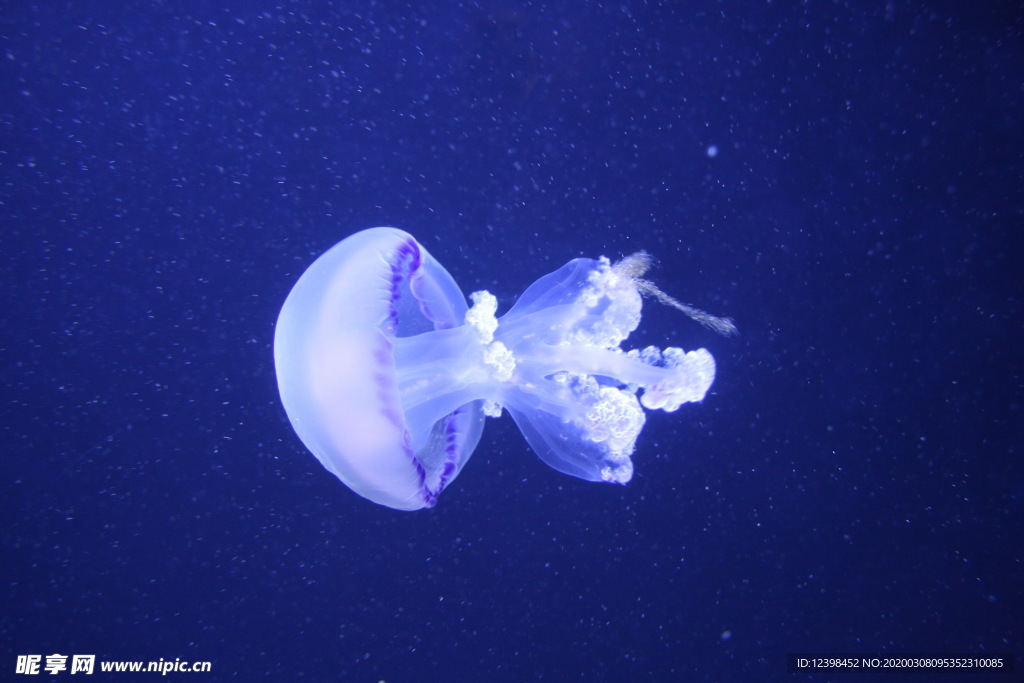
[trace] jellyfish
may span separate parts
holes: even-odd
[[[283,304],[275,329],[274,354],[280,397],[295,432],[324,467],[360,496],[400,511],[433,507],[442,491],[455,480],[479,443],[486,417],[498,417],[506,409],[538,456],[553,469],[589,481],[626,484],[634,474],[631,456],[645,420],[644,409],[673,412],[685,403],[702,401],[715,377],[715,361],[706,349],[655,348],[625,351],[620,346],[640,323],[643,294],[674,305],[710,327],[732,323],[677,302],[640,277],[650,264],[643,252],[613,263],[606,258],[577,258],[531,284],[507,313],[497,318],[497,299],[487,291],[473,292],[468,303],[452,276],[407,232],[384,227],[365,230],[347,237],[315,260],[297,281]]]

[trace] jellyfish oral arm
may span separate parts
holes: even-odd
[[[672,347],[661,351],[655,347],[624,353],[616,349],[597,348],[584,345],[566,345],[562,346],[545,346],[535,355],[527,359],[517,358],[517,365],[535,368],[533,375],[552,376],[560,372],[601,377],[616,381],[619,385],[634,385],[645,389],[642,402],[645,407],[673,412],[683,403],[702,401],[712,382],[715,370],[713,356],[703,348],[688,353]]]
[[[534,394],[533,403],[564,415],[573,414],[577,403],[561,391],[564,379],[559,375],[597,376],[613,380],[619,385],[634,385],[659,394],[679,393],[678,387],[692,387],[688,373],[651,364],[649,349],[643,360],[637,352],[627,354],[615,349],[598,348],[581,344],[551,345],[504,337],[498,343],[506,349],[524,349],[519,353],[510,350],[515,369],[506,378],[488,357],[494,343],[481,343],[474,327],[469,324],[457,328],[435,331],[393,340],[401,403],[407,416],[414,412],[423,416],[411,422],[432,424],[460,406],[475,400],[489,400],[501,404],[515,401],[518,393]],[[671,413],[683,402],[701,400],[708,387],[682,393],[680,402],[665,401],[665,409]],[[418,438],[413,434],[413,448],[421,444],[424,433]],[[702,350],[687,355],[702,354],[710,358],[706,351]],[[663,408],[659,403],[649,408]]]
[[[590,268],[566,270],[567,278],[546,283],[573,295],[566,303],[541,304],[514,309],[500,319],[495,318],[496,300],[488,292],[476,292],[463,326],[394,340],[401,401],[409,422],[422,428],[410,432],[413,450],[422,447],[429,437],[428,426],[460,406],[476,399],[507,407],[542,458],[552,466],[581,478],[626,483],[633,472],[629,457],[645,421],[641,406],[673,412],[684,403],[702,401],[714,379],[714,359],[704,348],[689,352],[674,348],[623,352],[618,346],[639,323],[640,296],[628,278],[612,275],[608,263],[592,262]],[[635,393],[644,389],[639,403]]]

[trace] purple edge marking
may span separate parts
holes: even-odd
[[[432,490],[427,484],[427,474],[422,464],[413,452],[409,432],[405,430],[403,444],[406,453],[416,470],[419,482],[420,495],[427,508],[435,506],[451,475],[455,472],[463,444],[459,427],[461,410],[457,409],[447,416],[445,425],[446,435],[445,459],[436,489]],[[410,239],[402,242],[396,249],[392,258],[388,259],[391,264],[390,295],[389,314],[386,323],[388,336],[397,332],[399,322],[396,304],[401,297],[400,286],[403,281],[419,276],[422,265],[421,251],[415,240]],[[397,426],[403,423],[398,415],[388,415]],[[447,321],[444,327],[452,326]],[[429,311],[423,311],[430,317]],[[392,403],[386,401],[385,405]]]

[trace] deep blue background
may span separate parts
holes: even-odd
[[[93,653],[103,659],[212,659],[214,680],[778,680],[786,680],[785,653],[794,651],[1011,652],[1024,657],[1021,256],[1024,252],[1024,22],[1017,3],[541,3],[473,3],[6,3],[1,17],[0,166],[3,477],[0,529],[0,672],[12,673],[16,654]],[[633,344],[707,346],[718,360],[718,379],[704,404],[650,417],[635,456],[637,475],[627,488],[584,483],[545,468],[507,418],[489,421],[475,457],[433,510],[403,514],[362,501],[321,468],[293,434],[277,398],[271,347],[276,312],[296,278],[319,253],[354,231],[383,223],[412,231],[467,291],[489,288],[506,308],[531,281],[574,257],[651,251],[660,261],[652,277],[671,294],[739,322],[740,339],[717,338],[670,310],[651,305]]]

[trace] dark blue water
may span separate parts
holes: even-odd
[[[8,3],[1,19],[0,167],[3,479],[0,563],[0,668],[6,681],[43,678],[13,675],[18,654],[95,654],[99,660],[210,660],[212,673],[171,676],[199,680],[829,680],[786,673],[787,652],[1004,652],[1023,657],[1022,292],[1019,262],[1024,249],[1024,21],[1016,3],[746,3],[714,3],[184,3]],[[738,321],[739,339],[719,338],[669,309],[651,305],[632,344],[707,346],[718,360],[718,379],[704,403],[650,416],[634,458],[637,474],[627,487],[585,483],[551,471],[534,456],[510,419],[489,420],[477,454],[433,510],[402,514],[359,499],[320,466],[295,437],[277,397],[271,345],[277,311],[297,277],[316,256],[351,232],[391,224],[413,233],[468,291],[489,289],[506,309],[529,283],[574,257],[650,252],[660,260],[652,279],[676,297]],[[949,680],[1013,680],[985,674]]]

